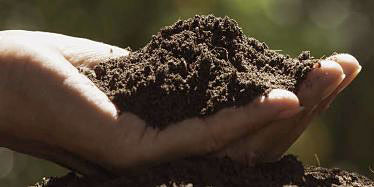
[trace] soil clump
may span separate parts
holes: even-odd
[[[227,17],[219,18],[210,15],[208,16],[198,16],[185,20],[181,20],[160,30],[146,46],[123,57],[98,64],[92,70],[80,69],[86,75],[103,91],[107,94],[116,106],[119,112],[130,112],[141,118],[150,126],[162,129],[171,124],[196,116],[205,117],[215,113],[225,107],[239,107],[248,103],[258,96],[265,95],[272,89],[278,88],[296,92],[299,86],[313,66],[319,61],[311,57],[309,52],[302,52],[299,57],[295,59],[272,50],[264,43],[244,35],[237,22]]]
[[[210,15],[201,16],[179,21],[172,25],[161,29],[146,46],[125,56],[100,63],[92,69],[81,67],[80,71],[86,75],[113,101],[119,112],[130,112],[135,114],[145,121],[147,125],[157,128],[164,128],[171,124],[193,117],[207,117],[226,107],[238,107],[247,104],[257,97],[268,94],[270,90],[278,88],[296,92],[308,73],[319,60],[311,57],[309,52],[302,52],[298,58],[292,58],[287,55],[283,55],[274,50],[269,49],[266,44],[255,39],[245,36],[235,21],[227,17],[219,18]],[[95,178],[87,176],[81,176],[71,173],[65,176],[44,178],[36,187],[70,187],[103,186],[114,187],[118,186],[173,187],[201,187],[209,186],[214,187],[239,186],[332,186],[336,185],[345,186],[374,186],[374,182],[360,175],[337,169],[328,169],[310,166],[306,167],[293,156],[289,155],[274,163],[264,163],[250,167],[227,158],[199,157],[183,159],[154,166],[138,173],[127,174],[116,179],[102,182],[95,182]]]
[[[268,94],[270,90],[279,88],[288,90],[296,93],[299,86],[319,60],[311,57],[309,52],[302,52],[298,58],[292,58],[287,55],[283,55],[274,50],[269,49],[266,44],[255,39],[245,36],[236,22],[228,17],[220,18],[210,16],[201,16],[179,21],[160,30],[146,46],[136,51],[131,51],[129,55],[103,62],[90,69],[80,67],[80,71],[86,75],[107,95],[116,106],[120,114],[124,112],[130,112],[140,117],[151,127],[164,129],[169,125],[193,117],[207,117],[226,107],[239,107],[247,104],[257,97]],[[98,182],[88,176],[79,176],[73,173],[59,178],[49,177],[34,186],[41,187],[107,186],[109,187],[124,186],[200,187],[205,186],[221,187],[228,186],[282,186],[286,185],[305,186],[355,185],[362,186],[374,185],[373,181],[359,175],[336,169],[326,169],[318,167],[305,167],[291,154],[274,163],[264,163],[253,166],[247,166],[227,158],[200,157],[188,158],[160,164],[139,172],[125,175],[113,180]]]

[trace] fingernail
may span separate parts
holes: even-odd
[[[287,119],[297,115],[297,114],[301,113],[304,109],[305,108],[301,106],[293,109],[283,111],[278,114],[277,119]]]

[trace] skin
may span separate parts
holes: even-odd
[[[244,107],[224,109],[212,116],[204,119],[193,118],[171,125],[162,131],[147,127],[143,120],[129,113],[118,116],[114,105],[89,79],[79,73],[75,67],[80,65],[90,67],[104,60],[128,54],[126,50],[113,46],[85,39],[51,33],[23,31],[0,31],[0,99],[0,146],[53,161],[86,175],[117,174],[133,168],[193,155],[212,154],[218,156],[228,156],[249,164],[276,160],[286,151],[305,129],[313,118],[328,107],[334,99],[357,75],[362,68],[353,56],[346,54],[336,55],[320,62],[321,66],[313,69],[297,94],[284,90],[273,90],[268,97],[261,97]]]

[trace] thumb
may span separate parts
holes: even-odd
[[[73,37],[60,34],[45,32],[34,31],[12,30],[6,31],[0,31],[0,36],[16,37],[25,41],[42,43],[46,45],[51,48],[53,48],[63,55],[72,65],[76,66],[83,65],[91,67],[98,63],[105,61],[109,59],[128,55],[129,51],[115,46],[110,45],[100,42],[93,41],[88,39]]]

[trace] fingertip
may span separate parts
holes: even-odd
[[[305,106],[311,107],[317,104],[322,100],[330,95],[340,84],[344,80],[345,76],[343,69],[337,62],[330,60],[326,59],[319,62],[320,66],[318,68],[314,68],[307,76],[306,80],[301,84],[298,94],[299,98],[302,105]]]
[[[273,91],[272,89],[266,98],[265,98],[264,102],[265,102],[273,107],[276,107],[280,109],[281,110],[296,108],[300,106],[298,97],[292,92],[287,90],[281,89],[273,89]]]
[[[330,105],[339,93],[343,91],[356,77],[358,75],[362,68],[357,59],[351,55],[349,54],[338,54],[327,58],[329,60],[331,60],[335,62],[341,66],[343,70],[345,76],[344,79],[332,94],[325,99],[320,105],[317,109],[317,111],[325,111]]]
[[[282,101],[284,99],[292,99],[297,100],[297,96],[293,93],[287,90],[281,89],[273,89],[273,91],[272,89],[268,95],[268,98],[274,100],[279,101],[277,100]]]
[[[344,72],[344,74],[349,75],[356,75],[360,72],[362,68],[357,59],[353,56],[349,54],[344,53],[340,54],[334,55],[326,59],[334,61],[339,64],[342,68]]]
[[[319,80],[322,81],[326,82],[329,85],[325,85],[328,87],[330,85],[332,87],[336,87],[343,81],[346,76],[342,66],[338,63],[334,61],[330,60],[323,60],[320,62],[321,66],[319,69],[321,70]]]
[[[334,78],[342,76],[344,73],[342,66],[336,62],[332,60],[321,60],[320,63],[321,66],[320,67],[321,73],[332,78]]]

